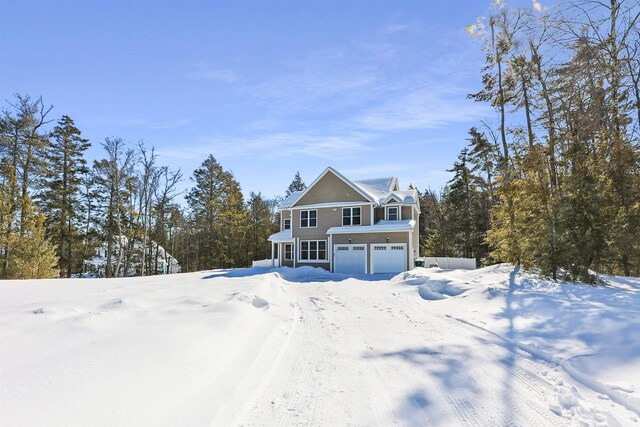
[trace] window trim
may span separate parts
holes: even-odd
[[[311,239],[313,240],[300,240],[298,246],[298,263],[329,263],[328,242],[329,241],[321,239],[319,240]],[[319,256],[320,248],[319,242],[324,242],[324,246],[325,258],[321,259],[302,259],[303,246],[304,242],[308,244],[308,252],[310,256],[311,250],[310,245],[312,242],[316,242],[316,248],[315,250],[317,258]]]
[[[291,218],[284,218],[283,221],[283,230],[291,229]],[[289,223],[289,227],[287,227],[287,222]]]
[[[341,220],[342,226],[358,226],[362,225],[362,207],[360,206],[355,206],[351,207],[343,207],[342,210],[342,215]],[[353,209],[357,209],[356,208],[360,210],[360,214],[357,216],[360,220],[360,224],[353,224],[353,220],[354,216],[353,213]],[[349,224],[344,224],[345,212],[345,210],[349,210]]]
[[[300,210],[300,228],[317,228],[318,220],[318,210],[316,209],[303,209],[305,210]],[[315,217],[315,225],[313,226],[310,225],[310,215],[309,213],[313,211],[314,211],[316,212]],[[302,219],[303,212],[307,212],[307,226],[303,226],[302,224],[303,218]]]
[[[385,206],[385,220],[390,221],[398,221],[402,220],[402,210],[400,205],[392,205],[388,206]],[[391,208],[396,208],[397,210],[397,219],[395,220],[390,220],[389,217],[389,209]]]
[[[284,256],[283,256],[285,261],[292,261],[293,259],[294,250],[293,247],[293,243],[286,243],[282,246],[284,246],[283,250]],[[287,247],[290,247],[290,250],[288,251],[287,252]],[[289,257],[286,256],[289,255]]]

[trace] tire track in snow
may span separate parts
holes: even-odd
[[[492,352],[474,353],[474,357],[460,360],[459,369],[471,375],[484,397],[475,404],[467,397],[467,393],[455,394],[449,393],[442,386],[438,386],[438,390],[451,409],[460,424],[471,426],[518,425],[523,422],[527,425],[537,425],[544,424],[552,426],[560,425],[567,421],[556,416],[544,406],[528,398],[526,391],[532,391],[543,398],[554,391],[553,386],[543,381],[533,384],[534,374],[518,367],[514,376],[516,386],[508,384],[502,379],[484,368],[498,362],[507,369],[515,368],[506,365],[501,359],[504,355],[498,355]],[[423,326],[430,323],[430,329],[449,330],[453,327],[452,336],[467,336],[449,320],[430,313],[424,322],[420,322],[416,319],[425,320],[423,312],[410,315],[404,310],[405,305],[394,305],[390,309],[381,312],[396,318],[395,322],[408,322],[410,326]],[[417,360],[422,370],[427,372],[430,358],[445,362],[439,354],[431,354],[427,360]],[[503,402],[504,399],[496,400],[496,396],[503,396],[506,394],[513,397]],[[409,330],[414,329],[397,325],[398,330]],[[432,343],[419,340],[427,347]],[[428,387],[429,383],[423,383],[422,387]],[[530,412],[537,414],[533,419]],[[415,376],[415,371],[409,374]],[[522,387],[526,393],[521,392]],[[504,408],[503,403],[509,408]]]
[[[445,316],[451,319],[455,320],[470,327],[478,329],[498,338],[503,342],[513,346],[522,351],[543,362],[560,366],[568,376],[592,391],[606,396],[614,402],[619,404],[637,415],[640,415],[640,405],[627,397],[605,385],[591,378],[574,368],[568,361],[549,354],[545,352],[517,342],[500,334],[466,320],[449,315]]]
[[[329,328],[322,323],[319,306],[308,298],[301,298],[297,303],[298,311],[297,326],[293,333],[285,355],[265,389],[250,412],[244,425],[272,425],[277,426],[322,425],[325,412],[325,394],[328,392],[331,368],[331,361],[326,343],[326,335],[330,333]]]

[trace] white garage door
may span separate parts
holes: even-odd
[[[345,244],[341,245],[337,244],[334,247],[334,272],[338,273],[357,274],[362,274],[366,273],[366,258],[367,252],[366,244]]]
[[[406,271],[407,259],[406,248],[406,244],[372,244],[371,247],[372,269],[372,273],[397,273]]]

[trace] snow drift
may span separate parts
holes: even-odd
[[[347,276],[309,267],[296,268],[223,270],[138,278],[0,281],[0,423],[13,426],[52,425],[429,425],[635,425],[640,411],[637,395],[640,384],[640,279],[605,277],[608,286],[554,283],[505,265],[473,270],[416,269],[396,276]]]

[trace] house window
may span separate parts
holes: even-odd
[[[342,208],[342,226],[349,225],[361,225],[361,207],[354,207],[352,208]]]
[[[326,241],[322,240],[318,241],[313,240],[309,241],[300,241],[300,259],[307,261],[325,261],[327,258],[326,245]]]
[[[289,219],[284,219],[284,230],[287,230],[291,228],[291,220]]]
[[[395,221],[400,220],[399,207],[395,206],[391,207],[387,207],[387,220],[391,221]]]
[[[317,210],[302,210],[300,213],[300,227],[304,228],[317,227]]]
[[[291,244],[285,244],[284,247],[284,259],[287,260],[292,260],[293,258],[293,245]]]

